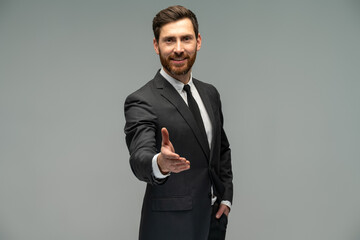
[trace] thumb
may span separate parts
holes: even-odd
[[[229,207],[224,204],[220,204],[220,206],[216,214],[216,218],[219,219],[224,213],[227,217],[228,216],[230,209]]]
[[[168,130],[167,130],[165,127],[161,129],[162,139],[162,145],[169,145],[170,143]]]
[[[225,210],[226,206],[222,204],[221,204],[216,214],[216,218],[219,219],[221,217]]]

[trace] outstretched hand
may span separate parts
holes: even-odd
[[[168,174],[170,172],[178,173],[189,169],[190,167],[190,162],[184,158],[175,153],[175,150],[169,138],[169,134],[166,128],[162,128],[161,131],[162,136],[161,153],[158,155],[157,162],[161,172],[164,174]]]

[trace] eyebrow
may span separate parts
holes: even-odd
[[[167,35],[169,36],[165,36],[161,37],[161,40],[171,39],[175,39],[176,37],[173,35]],[[181,40],[183,38],[193,38],[195,37],[191,34],[188,34],[180,36]]]

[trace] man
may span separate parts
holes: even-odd
[[[198,31],[198,22],[193,12],[181,6],[172,6],[159,12],[153,19],[154,49],[159,56],[162,67],[151,81],[135,92],[128,96],[125,102],[125,113],[126,123],[125,127],[126,141],[130,154],[130,163],[132,170],[137,178],[147,183],[143,204],[140,227],[139,239],[160,240],[191,240],[224,239],[228,215],[230,210],[233,194],[231,160],[229,144],[223,128],[223,121],[220,98],[216,89],[211,85],[192,78],[191,70],[196,58],[197,51],[201,49],[201,37]]]

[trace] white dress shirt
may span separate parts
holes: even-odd
[[[211,144],[213,135],[212,126],[210,119],[202,100],[192,80],[192,72],[190,78],[189,83],[187,83],[190,87],[191,93],[198,105],[200,112],[204,125],[208,141],[209,147],[211,150]],[[184,90],[184,84],[180,81],[175,79],[165,72],[163,68],[160,70],[160,74],[176,89],[187,105],[187,94]],[[160,179],[168,177],[171,173],[165,174],[167,175],[162,174],[157,163],[157,158],[160,152],[153,157],[152,162],[153,173],[156,178]],[[211,185],[212,201],[212,206],[217,198],[213,193],[213,188]],[[231,209],[231,202],[225,200],[220,203],[227,205]]]

